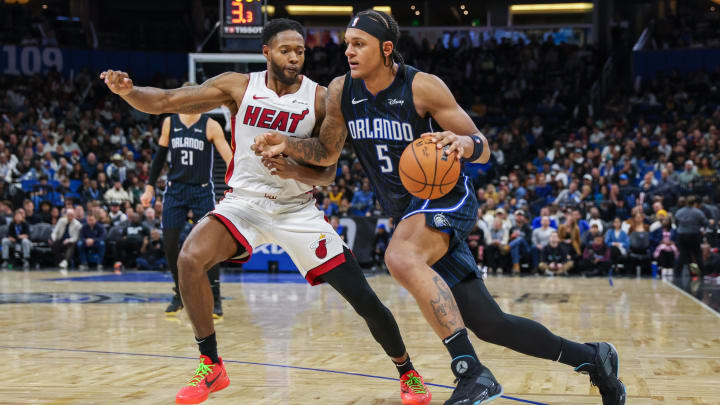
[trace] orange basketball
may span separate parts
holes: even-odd
[[[423,199],[434,199],[439,198],[450,192],[458,180],[461,169],[461,164],[457,159],[456,154],[446,155],[443,149],[438,149],[436,144],[425,138],[419,138],[407,146],[400,158],[399,173],[402,184],[413,196]]]

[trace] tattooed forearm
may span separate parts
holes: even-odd
[[[340,76],[332,81],[327,90],[327,96],[325,100],[325,108],[318,111],[325,116],[319,130],[318,136],[308,139],[299,139],[289,138],[286,147],[287,154],[308,164],[323,166],[330,166],[336,163],[344,146],[347,134],[346,124],[340,108],[344,76]]]
[[[438,323],[447,329],[453,332],[457,330],[463,326],[458,308],[453,296],[446,283],[438,276],[434,276],[433,280],[437,288],[437,296],[433,299],[429,300]]]
[[[329,159],[328,153],[323,145],[318,138],[300,139],[292,137],[288,137],[287,142],[287,151],[290,156],[297,160],[300,160],[308,164],[321,165]]]

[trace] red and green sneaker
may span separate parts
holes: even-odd
[[[415,370],[411,370],[400,377],[401,393],[401,400],[404,405],[425,405],[431,402],[432,396],[430,392],[425,385],[423,379]]]
[[[213,363],[209,357],[201,355],[199,365],[195,371],[195,373],[186,386],[179,391],[176,396],[176,404],[197,404],[205,401],[208,397],[209,393],[221,390],[227,387],[230,383],[228,376],[221,358],[219,358],[219,363]]]

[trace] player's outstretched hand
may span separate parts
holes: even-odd
[[[133,83],[129,76],[126,72],[112,70],[108,70],[100,73],[100,79],[103,79],[105,83],[112,92],[121,96],[125,95],[131,92],[133,88]]]
[[[257,156],[261,156],[265,158],[271,158],[279,155],[284,152],[287,146],[287,137],[277,132],[267,132],[254,138],[254,144],[250,146]]]
[[[286,158],[281,155],[273,157],[267,158],[263,157],[261,161],[270,171],[270,173],[284,179],[297,179],[296,173],[295,169],[299,166],[296,163]]]

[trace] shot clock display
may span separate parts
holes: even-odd
[[[264,0],[220,0],[220,7],[222,12],[221,21],[222,22],[221,31],[222,36],[227,37],[239,37],[258,36],[262,33],[262,28],[265,22],[265,16],[262,8]]]

